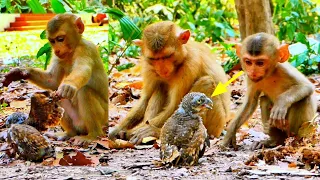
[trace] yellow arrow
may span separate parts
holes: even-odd
[[[245,72],[241,71],[236,74],[228,81],[224,84],[223,85],[220,81],[219,83],[211,96],[216,96],[224,93],[227,92],[227,86],[232,82],[235,80]]]

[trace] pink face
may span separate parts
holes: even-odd
[[[269,57],[265,55],[256,56],[252,56],[248,54],[246,54],[242,56],[241,61],[242,66],[246,72],[249,79],[250,79],[255,82],[257,82],[261,80],[265,77],[267,70],[269,67]]]

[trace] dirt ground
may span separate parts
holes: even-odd
[[[260,114],[258,109],[249,122],[242,128],[238,134],[240,137],[245,132],[247,135],[238,143],[240,146],[237,152],[232,149],[223,151],[219,149],[217,145],[224,136],[211,140],[211,146],[206,152],[199,165],[191,167],[158,167],[153,164],[153,160],[159,160],[159,150],[151,145],[146,145],[138,146],[134,149],[103,149],[103,150],[95,148],[78,150],[85,152],[87,156],[94,155],[100,157],[104,156],[104,163],[99,163],[95,167],[85,166],[69,166],[49,165],[44,165],[44,163],[37,163],[20,160],[10,159],[6,157],[5,153],[1,148],[0,161],[0,179],[91,179],[192,179],[211,179],[215,180],[250,179],[320,179],[320,173],[317,166],[309,171],[302,168],[288,168],[288,162],[282,161],[277,161],[272,165],[266,165],[264,161],[260,161],[254,166],[247,166],[244,164],[254,152],[249,149],[250,144],[254,141],[259,141],[268,137],[262,133],[262,128],[259,119]],[[25,82],[17,82],[10,87],[2,94],[2,98],[13,101],[11,98],[16,99],[24,99],[26,102],[26,108],[18,108],[8,107],[4,108],[0,114],[1,121],[4,122],[6,117],[13,112],[18,111],[28,112],[30,100],[30,96],[37,88],[29,83]],[[110,105],[110,124],[115,125],[118,121],[124,117],[127,112],[137,100],[136,98],[125,104],[121,105],[113,99]],[[244,84],[241,79],[231,86],[233,103],[231,109],[236,110],[241,102],[245,89]],[[131,95],[139,94],[140,90],[136,91],[132,90]],[[118,83],[113,81],[111,84],[111,88]],[[117,97],[123,95],[119,90]],[[111,96],[116,90],[111,89]]]

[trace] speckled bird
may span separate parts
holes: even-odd
[[[199,159],[204,153],[206,146],[210,147],[209,146],[209,139],[206,128],[203,124],[201,116],[198,115],[206,109],[211,109],[212,103],[211,99],[206,96],[205,94],[197,92],[191,92],[184,96],[178,108],[170,118],[165,123],[161,130],[160,139],[161,140],[160,157],[162,164],[170,164],[175,166],[180,165],[193,165],[197,164]]]
[[[8,142],[15,150],[18,155],[25,160],[36,161],[42,160],[45,156],[52,156],[54,151],[51,145],[49,144],[48,140],[43,137],[38,130],[33,127],[29,125],[23,124],[13,124],[9,130],[8,131]]]

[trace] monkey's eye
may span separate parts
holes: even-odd
[[[264,63],[263,61],[260,61],[256,62],[256,65],[261,67],[262,65],[263,67]]]
[[[245,60],[246,65],[247,65],[251,66],[252,64],[252,62],[248,60]]]
[[[64,41],[64,37],[58,37],[56,38],[58,42],[63,42]]]
[[[55,43],[55,40],[51,39],[48,41],[53,44]]]
[[[166,59],[171,58],[173,55],[173,53],[164,57],[162,58]]]

